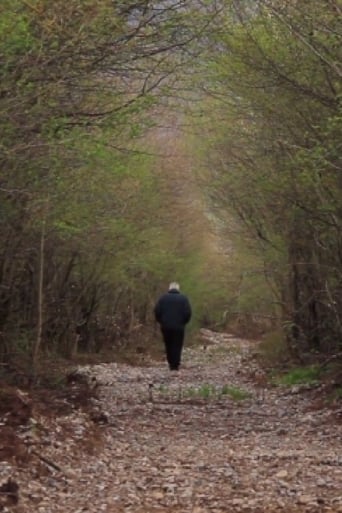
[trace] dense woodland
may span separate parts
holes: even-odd
[[[339,0],[180,1],[151,2],[147,0],[2,0],[0,7],[0,225],[0,358],[5,364],[25,355],[35,367],[41,354],[71,356],[80,351],[98,352],[115,349],[123,340],[147,338],[154,325],[152,309],[157,296],[165,290],[169,281],[176,279],[192,301],[195,314],[193,329],[202,325],[235,329],[271,331],[284,340],[293,355],[300,357],[311,352],[334,354],[342,351],[342,165],[341,56],[342,9]]]

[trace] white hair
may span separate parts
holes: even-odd
[[[180,286],[179,283],[175,282],[171,282],[169,286],[169,290],[178,290],[178,291],[180,290]]]

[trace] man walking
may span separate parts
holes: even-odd
[[[188,299],[184,294],[180,293],[180,287],[178,283],[172,282],[169,286],[168,292],[160,297],[155,306],[154,311],[156,321],[160,324],[162,334],[165,346],[167,360],[170,370],[177,371],[180,365],[184,339],[185,329],[186,324],[190,321],[192,313],[190,303]]]

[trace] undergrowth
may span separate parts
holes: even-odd
[[[276,384],[287,385],[289,386],[299,384],[314,384],[319,382],[322,373],[320,368],[317,364],[305,367],[298,367],[291,369],[287,372],[281,375],[274,378],[274,381]]]

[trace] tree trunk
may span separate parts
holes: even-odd
[[[38,290],[38,300],[37,305],[38,309],[37,330],[37,334],[35,342],[33,348],[32,358],[33,374],[36,375],[38,358],[42,340],[43,318],[43,308],[44,296],[43,292],[44,280],[44,266],[45,260],[44,255],[45,249],[46,227],[46,215],[48,206],[46,202],[46,206],[44,210],[42,224],[40,241],[39,262]]]

